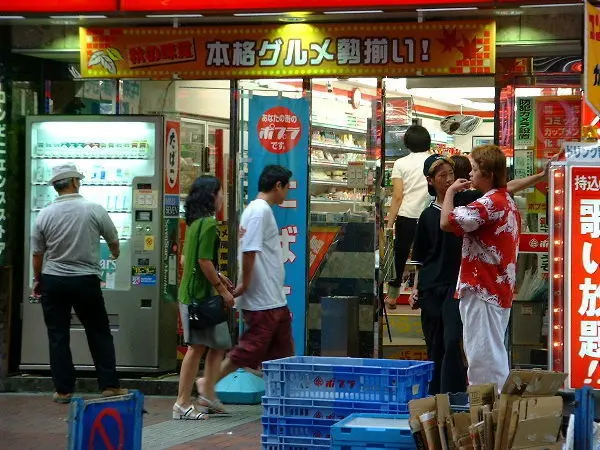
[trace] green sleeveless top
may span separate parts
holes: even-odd
[[[215,218],[211,216],[197,219],[187,227],[183,249],[184,261],[183,273],[178,292],[178,298],[181,303],[186,304],[191,304],[190,293],[196,300],[212,295],[212,286],[201,270],[197,263],[198,259],[207,259],[213,261],[216,259],[217,243],[217,222]]]

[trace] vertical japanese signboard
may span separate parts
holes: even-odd
[[[4,265],[5,261],[6,237],[6,166],[7,142],[6,124],[7,120],[7,111],[6,104],[7,104],[5,88],[6,84],[0,75],[0,266]]]
[[[517,147],[529,147],[534,145],[535,133],[535,103],[533,98],[529,97],[525,97],[517,99],[517,119],[515,145]]]
[[[584,63],[584,88],[585,99],[589,106],[594,110],[596,114],[600,114],[600,8],[587,1],[584,22],[585,31],[584,34],[585,52]]]
[[[567,96],[563,97],[540,97],[536,98],[536,116],[537,120],[536,141],[537,158],[550,158],[560,150],[564,142],[579,140],[581,133],[581,98],[577,96]]]
[[[258,192],[258,178],[265,165],[276,164],[289,168],[293,173],[287,198],[281,206],[274,206],[274,213],[280,232],[283,260],[285,268],[285,291],[287,295],[288,304],[293,316],[293,335],[295,343],[295,350],[298,355],[303,355],[305,349],[307,260],[307,233],[308,211],[307,206],[308,180],[309,107],[306,98],[294,99],[275,97],[253,96],[250,101],[248,130],[249,138],[248,190],[250,199],[254,199]]]
[[[180,123],[176,121],[166,121],[165,128],[164,173],[163,227],[162,246],[162,265],[161,290],[163,301],[177,301],[179,240],[178,236],[179,228],[180,186],[179,168],[180,154]]]
[[[565,246],[569,253],[569,261],[566,275],[571,299],[567,304],[568,312],[566,349],[568,362],[569,384],[571,388],[580,388],[587,384],[595,389],[600,389],[600,273],[600,225],[600,167],[596,166],[578,167],[571,167],[569,192],[570,200],[564,208],[570,207],[570,228],[567,232]]]

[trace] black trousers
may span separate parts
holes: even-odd
[[[429,360],[434,361],[434,371],[432,380],[429,387],[429,394],[466,392],[467,383],[467,370],[463,358],[462,345],[462,323],[459,308],[459,301],[454,299],[455,285],[446,285],[419,292],[419,301],[421,308],[421,320],[426,342]]]
[[[100,279],[96,276],[62,276],[42,275],[41,284],[41,301],[48,334],[51,371],[56,392],[63,394],[73,393],[75,389],[76,377],[70,346],[70,328],[71,310],[74,309],[85,330],[89,347],[95,365],[100,390],[119,387],[119,382],[116,370],[116,362],[114,345],[100,285]]]
[[[413,242],[417,226],[417,219],[398,216],[395,222],[394,256],[394,260],[396,273],[396,285],[400,287],[405,267]]]

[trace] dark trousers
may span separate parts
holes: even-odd
[[[96,369],[100,390],[119,387],[119,382],[116,370],[116,362],[114,345],[100,285],[100,279],[96,276],[61,276],[43,275],[41,281],[41,301],[48,334],[51,371],[56,392],[63,394],[74,392],[76,379],[70,347],[70,328],[71,310],[74,309],[85,330],[89,347]]]
[[[394,260],[396,273],[396,285],[400,287],[405,267],[412,245],[417,226],[417,219],[398,216],[395,222],[394,256]]]
[[[459,301],[454,298],[456,286],[445,285],[419,292],[419,303],[421,307],[421,319],[426,342],[429,360],[434,361],[434,373],[429,389],[429,394],[465,392],[467,385],[467,370],[463,358],[462,345],[462,323],[459,308]]]

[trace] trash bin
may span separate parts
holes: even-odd
[[[321,297],[321,356],[354,357],[359,357],[359,297],[352,296]]]

